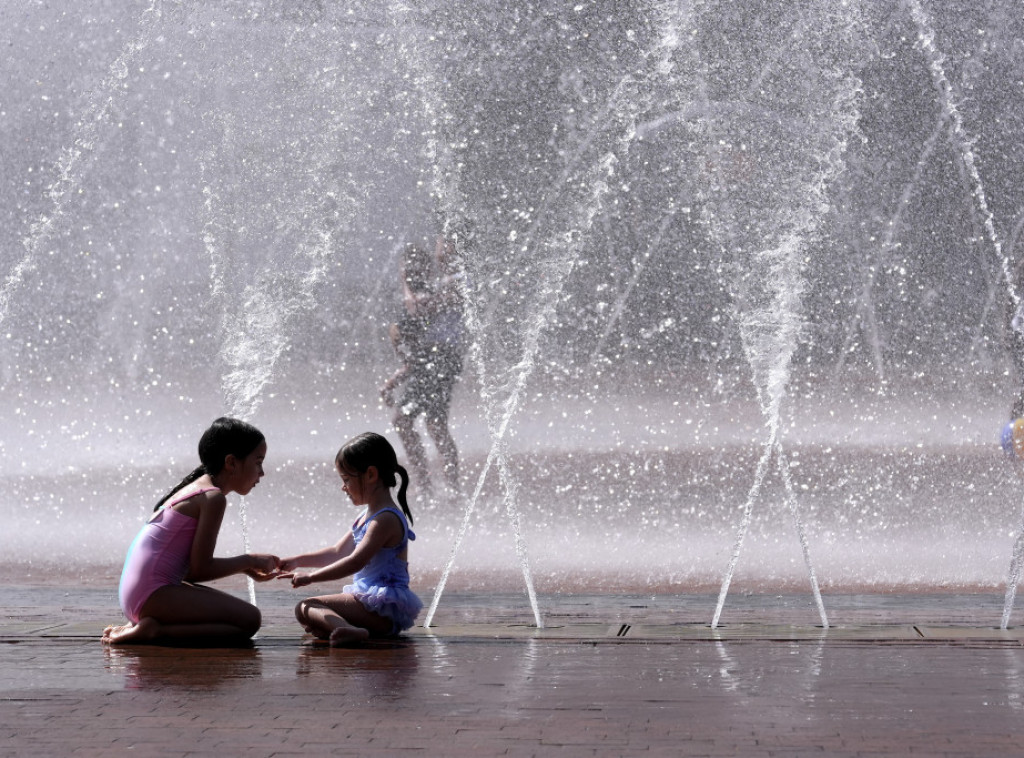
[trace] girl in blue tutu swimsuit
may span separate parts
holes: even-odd
[[[334,645],[399,634],[412,626],[422,606],[420,599],[410,590],[407,557],[409,541],[416,538],[410,527],[413,521],[406,498],[409,479],[406,469],[398,464],[394,449],[383,436],[365,432],[344,444],[336,456],[335,467],[343,483],[343,489],[353,504],[366,507],[349,531],[338,543],[316,551],[287,558],[281,561],[282,578],[290,578],[293,587],[300,588],[315,582],[334,581],[354,574],[352,583],[343,587],[342,593],[309,598],[298,603],[295,610],[298,621],[311,634]],[[395,504],[390,490],[398,484],[398,477],[402,481],[396,497],[401,510]],[[314,572],[297,572],[299,567],[314,567]]]

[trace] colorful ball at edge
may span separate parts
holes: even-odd
[[[1016,460],[1024,460],[1024,418],[1018,418],[1007,423],[1003,428],[1001,435],[1001,446],[1006,456],[1011,459]]]

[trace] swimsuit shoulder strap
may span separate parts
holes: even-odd
[[[365,519],[364,526],[381,514],[387,512],[393,513],[398,517],[403,529],[402,544],[409,538],[415,539],[408,525],[405,515],[399,510],[392,506],[388,506],[378,511]]]
[[[167,503],[160,510],[171,507],[179,503],[201,494],[211,491],[219,491],[219,487],[207,487],[192,492]]]

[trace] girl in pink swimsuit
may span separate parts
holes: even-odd
[[[262,465],[268,448],[263,435],[254,427],[237,419],[219,418],[204,433],[198,446],[201,464],[156,505],[156,514],[146,523],[128,550],[119,588],[120,604],[130,624],[108,627],[103,634],[102,641],[114,644],[145,642],[160,638],[206,637],[249,638],[260,628],[261,618],[258,608],[227,593],[194,584],[243,572],[261,582],[274,576],[280,560],[274,555],[250,554],[216,559],[213,555],[229,492],[247,495],[264,475]]]

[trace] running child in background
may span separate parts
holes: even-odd
[[[224,559],[213,556],[229,493],[248,494],[262,478],[267,446],[263,433],[241,420],[223,417],[214,421],[201,437],[198,448],[201,464],[156,504],[155,512],[130,546],[118,590],[121,607],[130,624],[107,627],[101,639],[110,644],[142,643],[162,638],[201,638],[249,639],[261,626],[261,614],[255,606],[224,592],[195,584],[243,572],[260,582],[274,577],[279,561],[274,555],[246,554]]]
[[[295,610],[297,619],[307,632],[334,645],[396,635],[412,626],[422,606],[420,599],[410,589],[407,557],[409,541],[416,538],[410,527],[413,520],[406,498],[409,478],[405,468],[398,464],[395,450],[383,436],[368,431],[343,444],[336,457],[334,466],[342,481],[344,491],[355,506],[366,506],[349,531],[338,543],[316,551],[282,559],[280,578],[290,578],[293,587],[300,588],[315,582],[334,581],[354,574],[353,583],[344,586],[341,593],[308,598],[298,603]],[[396,475],[402,481],[397,494],[399,510],[390,491],[397,483]],[[317,569],[307,573],[294,571],[301,566]]]
[[[386,405],[397,407],[393,422],[408,456],[410,465],[423,491],[429,494],[432,490],[424,446],[415,427],[417,419],[422,415],[428,433],[442,458],[446,483],[452,491],[458,493],[460,489],[458,450],[449,428],[449,413],[454,386],[462,371],[464,339],[462,299],[453,260],[454,248],[450,242],[439,236],[433,258],[421,247],[411,244],[406,247],[402,270],[404,317],[390,328],[391,341],[402,364],[382,385],[381,394]],[[400,398],[396,402],[395,391],[400,385],[404,385]]]

